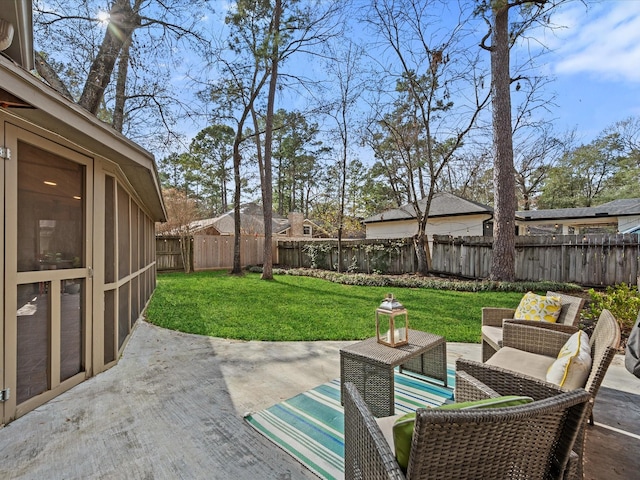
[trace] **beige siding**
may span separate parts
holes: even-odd
[[[619,217],[618,222],[618,229],[621,233],[629,229],[636,227],[640,224],[640,216],[631,216],[627,217]]]
[[[432,218],[427,221],[427,234],[431,242],[433,235],[465,236],[474,235],[483,235],[483,222],[491,217],[487,215],[467,215],[463,216],[459,216]],[[370,223],[366,224],[366,239],[374,239],[405,238],[414,236],[417,231],[417,223],[415,219],[410,220],[392,221]]]

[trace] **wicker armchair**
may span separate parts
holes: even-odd
[[[571,450],[586,411],[589,396],[583,389],[559,393],[555,396],[525,405],[506,408],[475,410],[454,410],[418,409],[408,468],[406,476],[397,464],[393,451],[362,398],[353,384],[345,383],[345,480],[434,479],[450,478],[459,480],[487,478],[514,479],[549,479],[572,478],[565,475],[575,472],[576,457]]]
[[[571,334],[553,330],[543,325],[532,326],[530,322],[513,320],[504,324],[504,332],[503,347],[488,360],[487,364],[517,373],[541,381],[545,381],[547,368],[557,357],[560,350]],[[594,402],[608,368],[619,346],[621,334],[619,324],[613,315],[606,309],[601,313],[590,339],[592,366],[584,388],[591,396],[587,413],[593,424],[592,410]],[[458,366],[502,395],[509,394],[526,394],[514,389],[512,384],[504,386],[481,379],[477,370]],[[584,447],[585,426],[580,433],[575,449],[581,458],[578,467],[579,474],[578,478],[582,478],[582,454]],[[529,393],[534,398],[540,398]]]
[[[498,350],[502,347],[503,339],[503,321],[509,319],[513,319],[516,309],[488,307],[482,307],[482,361],[485,362]],[[577,329],[577,325],[585,300],[581,298],[550,291],[547,291],[546,296],[557,296],[561,298],[562,308],[558,320],[555,324],[548,323],[545,325],[549,328],[570,333],[574,333]]]

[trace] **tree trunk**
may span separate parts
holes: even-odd
[[[347,149],[346,124],[342,124],[341,128],[343,128],[342,135],[343,138],[341,166],[340,171],[341,178],[340,193],[340,202],[338,216],[338,256],[337,271],[342,272],[342,239],[344,227],[345,194],[346,190],[346,177],[347,155]],[[343,108],[343,116],[342,121],[346,123],[346,104]]]
[[[189,233],[181,233],[180,237],[181,257],[182,255],[184,273],[188,274],[191,273],[191,237]]]
[[[268,76],[266,73],[257,83],[254,82],[254,87],[246,104],[244,105],[242,114],[237,124],[233,147],[233,166],[235,187],[234,194],[234,254],[233,267],[231,273],[238,275],[242,273],[241,256],[240,248],[241,242],[241,221],[240,212],[241,190],[241,179],[240,170],[241,160],[240,145],[244,140],[243,135],[244,125],[248,115],[252,111],[255,100],[265,83]],[[254,81],[257,74],[258,72],[254,72]]]
[[[494,236],[492,264],[490,278],[494,280],[511,281],[515,280],[515,213],[517,203],[515,189],[512,136],[510,78],[508,4],[507,0],[497,0],[492,3],[493,24],[491,58],[492,86],[494,167]]]
[[[417,272],[421,275],[428,275],[429,270],[430,266],[430,255],[428,251],[428,243],[426,240],[426,236],[424,231],[420,232],[420,230],[413,238],[413,242],[417,260]]]
[[[343,231],[342,224],[339,224],[337,234],[337,258],[338,258],[336,266],[336,270],[338,273],[342,272],[342,237]]]
[[[240,215],[241,185],[240,164],[241,162],[240,147],[242,132],[241,126],[236,133],[233,149],[233,165],[235,186],[234,195],[234,250],[233,267],[231,273],[238,275],[242,272],[241,266],[240,245],[241,226]]]
[[[272,268],[273,264],[272,245],[272,211],[273,196],[272,183],[272,153],[274,110],[275,97],[277,82],[279,55],[279,31],[281,12],[281,0],[275,0],[274,16],[272,36],[271,73],[267,103],[266,124],[265,128],[264,173],[263,177],[264,185],[263,192],[264,226],[265,231],[263,272],[261,278],[264,280],[273,280],[273,275]]]
[[[129,39],[135,30],[140,24],[140,17],[132,10],[128,0],[117,0],[112,7],[110,14],[110,21],[101,46],[91,66],[85,86],[78,104],[95,115],[97,112],[104,95],[104,91],[109,82],[117,59],[124,42]]]
[[[221,183],[221,211],[225,213],[228,209],[227,194],[228,196],[227,187],[227,174],[226,167],[227,166],[223,167],[223,175]]]
[[[119,59],[117,74],[115,102],[113,116],[113,123],[112,125],[115,130],[122,133],[124,121],[124,112],[126,100],[126,85],[128,73],[129,61],[130,59],[129,54],[132,40],[129,36],[123,44]]]
[[[431,269],[431,257],[428,244],[428,236],[426,231],[432,202],[433,194],[435,186],[433,182],[430,186],[429,193],[426,197],[426,203],[423,211],[420,207],[420,201],[416,196],[416,192],[413,193],[414,199],[413,207],[416,213],[417,225],[417,232],[413,239],[418,264],[417,267],[417,274],[428,276]]]

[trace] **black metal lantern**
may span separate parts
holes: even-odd
[[[378,343],[392,347],[396,347],[408,344],[408,332],[409,328],[408,319],[408,313],[401,303],[397,301],[392,294],[388,294],[381,304],[376,310],[376,334]]]

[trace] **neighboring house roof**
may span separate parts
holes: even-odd
[[[575,219],[582,219],[625,216],[640,215],[640,199],[626,199],[616,200],[594,207],[565,208],[557,209],[536,210],[520,211],[516,212],[516,219],[522,221],[555,221]]]
[[[222,234],[218,229],[215,224],[216,218],[210,218],[208,219],[203,219],[191,222],[190,221],[189,228],[189,232],[196,233],[205,231],[209,232],[213,232],[213,234]]]
[[[429,218],[440,217],[445,217],[476,214],[493,214],[493,208],[446,192],[438,192],[433,196],[429,213]],[[415,207],[411,204],[406,204],[398,208],[391,209],[364,219],[364,223],[371,223],[389,221],[407,220],[416,218]],[[419,201],[420,208],[424,209],[426,205],[427,199],[425,198]]]
[[[231,210],[217,217],[194,221],[189,224],[189,231],[194,234],[219,235],[234,235],[235,231],[235,210]],[[264,234],[264,219],[262,206],[252,202],[241,205],[240,209],[241,221],[241,229],[244,234]],[[275,235],[291,235],[290,229],[292,229],[291,218],[274,213],[272,215],[272,233]],[[308,219],[303,219],[303,225],[311,226],[315,232],[314,236],[327,235],[325,229],[317,223]],[[164,235],[174,235],[178,232],[172,231],[170,232],[165,232]],[[302,232],[298,233],[301,237]]]
[[[247,203],[240,206],[241,229],[246,233],[257,234],[264,234],[264,218],[262,206],[255,203]],[[235,213],[233,209],[218,217],[190,222],[190,231],[194,234],[211,227],[215,227],[222,235],[233,235],[235,232]],[[284,234],[291,225],[289,219],[274,213],[272,217],[272,230],[273,234]]]

